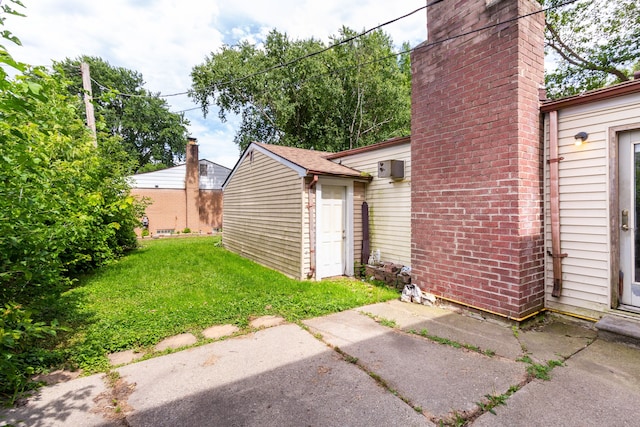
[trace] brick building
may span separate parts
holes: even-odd
[[[186,154],[186,163],[172,168],[132,176],[132,194],[140,198],[148,198],[150,203],[145,212],[149,222],[149,230],[151,235],[160,234],[171,234],[184,231],[185,227],[194,232],[209,233],[222,227],[222,185],[229,174],[231,170],[225,167],[204,159],[198,160],[198,146],[195,139],[189,139]]]

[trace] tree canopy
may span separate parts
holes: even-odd
[[[217,106],[220,119],[224,121],[229,113],[241,115],[242,121],[234,140],[243,149],[254,141],[331,151],[337,151],[366,145],[396,136],[404,136],[410,134],[410,90],[411,78],[408,54],[396,56],[391,38],[379,29],[359,38],[353,30],[345,27],[329,40],[333,45],[343,40],[351,40],[329,50],[324,42],[314,39],[292,40],[285,34],[272,29],[261,46],[244,41],[234,46],[226,46],[207,57],[204,63],[193,68],[191,97],[201,106],[206,116],[211,105]]]
[[[547,11],[545,32],[546,52],[557,58],[557,68],[546,74],[547,93],[551,98],[572,95],[611,84],[629,80],[633,72],[640,64],[640,5],[637,0],[580,0],[574,3]],[[539,0],[544,7],[557,6],[567,0]]]
[[[159,165],[174,166],[176,161],[184,158],[186,145],[188,121],[180,114],[170,112],[168,103],[157,94],[152,93],[143,88],[144,82],[143,77],[139,72],[120,67],[113,66],[101,58],[84,56],[73,59],[67,59],[54,65],[57,72],[70,80],[69,91],[80,99],[84,96],[80,66],[81,61],[89,64],[92,81],[92,92],[96,108],[96,116],[101,118],[109,135],[120,136],[124,148],[138,164],[138,170],[148,170],[157,169]]]

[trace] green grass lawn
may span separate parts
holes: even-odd
[[[62,322],[71,328],[58,347],[68,362],[89,372],[105,369],[108,365],[105,354],[122,350],[148,348],[164,338],[187,331],[197,335],[208,326],[230,323],[246,329],[250,318],[265,315],[279,315],[292,322],[398,297],[398,291],[347,278],[321,281],[297,281],[247,260],[216,245],[220,238],[213,237],[192,238],[145,240],[140,249],[87,277],[81,279],[78,285],[64,294],[60,300],[60,312],[64,313]]]

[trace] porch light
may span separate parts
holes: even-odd
[[[587,133],[583,131],[578,133],[574,136],[575,140],[575,146],[580,146],[584,143],[585,143],[588,137],[588,133]]]

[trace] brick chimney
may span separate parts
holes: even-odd
[[[186,202],[186,226],[193,231],[198,231],[199,227],[199,159],[198,147],[196,138],[189,137],[186,146],[186,175],[185,180]]]
[[[412,68],[412,280],[423,290],[445,298],[519,319],[543,307],[542,157],[538,87],[543,83],[543,35],[544,15],[540,13],[516,19],[541,8],[535,0],[456,0],[454,5],[446,1],[427,8],[428,40],[413,51],[411,60]],[[490,25],[494,26],[463,37],[452,37]]]

